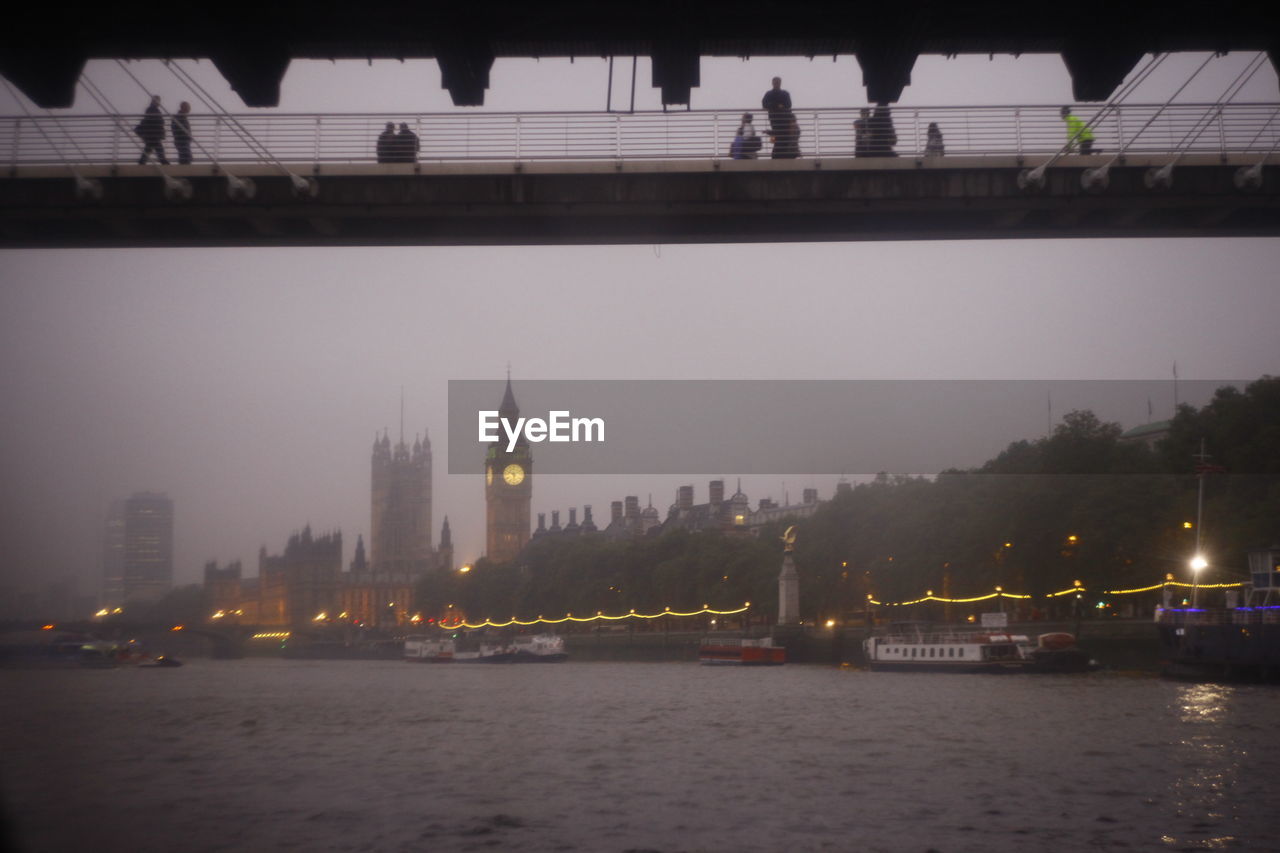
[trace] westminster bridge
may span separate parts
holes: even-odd
[[[729,148],[743,111],[676,110],[631,113],[229,114],[192,116],[193,165],[140,164],[135,115],[48,115],[0,116],[0,248],[694,243],[1075,237],[1272,236],[1280,233],[1280,103],[1077,106],[1097,139],[1090,155],[1068,151],[1058,105],[893,108],[893,152],[854,157],[856,109],[796,110],[801,157],[772,160],[767,141],[759,159],[730,159]],[[421,142],[417,162],[377,163],[375,143],[386,122],[410,126]],[[927,128],[933,122],[942,132],[945,155],[925,155]],[[764,136],[768,117],[756,110],[757,132]]]

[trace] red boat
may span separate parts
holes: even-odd
[[[704,637],[699,649],[699,660],[701,664],[716,665],[740,665],[747,666],[780,665],[786,663],[786,651],[784,647],[774,645],[771,636],[757,639]]]

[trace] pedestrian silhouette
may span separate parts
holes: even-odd
[[[163,145],[165,134],[165,125],[160,105],[161,99],[159,95],[153,95],[151,101],[139,123],[134,130],[143,142],[143,149],[138,161],[139,165],[145,164],[149,154],[154,153],[158,162],[163,165],[168,165]]]
[[[193,138],[191,132],[189,117],[191,108],[188,102],[182,101],[178,113],[171,118],[170,129],[177,155],[179,165],[189,165],[192,161],[191,147]]]
[[[861,108],[859,118],[853,122],[855,139],[854,152],[854,157],[865,157],[870,155],[870,142],[871,138],[870,119],[871,112],[869,108]]]
[[[773,142],[772,159],[794,159],[800,156],[799,144],[800,130],[797,119],[791,111],[787,110],[783,113],[779,114],[776,120],[776,129],[773,135]]]
[[[1073,114],[1069,106],[1063,106],[1060,111],[1060,115],[1067,125],[1067,142],[1066,149],[1069,154],[1073,152],[1078,148],[1080,154],[1093,154],[1094,134],[1085,122]]]
[[[942,133],[936,122],[932,122],[928,125],[926,137],[926,143],[924,153],[926,157],[937,156],[943,156],[945,151]]]
[[[770,136],[777,136],[779,131],[779,119],[783,116],[790,113],[792,106],[791,96],[787,91],[781,88],[781,77],[774,77],[771,82],[773,87],[766,92],[762,99],[762,108],[767,112],[770,125],[769,130]]]
[[[378,163],[386,163],[395,162],[396,136],[394,122],[387,122],[383,131],[377,138],[376,147],[376,158]]]
[[[868,146],[870,156],[898,156],[893,149],[897,142],[897,138],[892,121],[889,107],[883,103],[876,106],[871,115],[869,122],[870,136]]]
[[[394,145],[395,162],[416,163],[420,145],[418,136],[409,129],[407,123],[401,123],[399,131],[395,138]]]
[[[742,117],[742,121],[736,132],[730,151],[731,159],[755,159],[762,146],[762,141],[756,132],[753,123],[753,116],[749,113],[745,113]]]

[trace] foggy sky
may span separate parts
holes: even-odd
[[[685,246],[7,251],[0,254],[0,394],[6,415],[0,425],[0,514],[9,576],[83,576],[82,590],[97,591],[98,527],[108,502],[137,490],[165,491],[176,501],[176,583],[195,582],[204,560],[244,559],[252,575],[259,545],[275,553],[300,526],[343,530],[348,560],[357,534],[369,532],[369,453],[375,433],[399,434],[401,386],[405,389],[405,439],[430,429],[435,454],[435,526],[448,513],[460,562],[478,557],[483,544],[483,484],[478,477],[447,476],[445,400],[448,379],[501,379],[509,361],[517,395],[526,379],[1167,379],[1175,360],[1184,379],[1248,379],[1280,371],[1279,241],[1271,239],[1164,239]],[[282,111],[451,110],[434,63],[296,63],[285,81]],[[1069,80],[1058,57],[920,59],[902,104],[1069,102]],[[781,74],[798,107],[851,105],[863,96],[852,58],[705,60],[694,108],[757,108],[770,76]],[[606,83],[603,60],[498,60],[486,109],[602,109]],[[706,501],[706,477],[544,477],[535,478],[533,512],[592,503],[597,521],[607,518],[609,500],[650,493],[664,514],[678,482],[694,482],[696,500]],[[751,503],[814,485],[829,498],[838,472],[826,477],[743,477]],[[94,62],[88,70],[122,110],[140,110],[146,97],[109,63]],[[1182,99],[1215,99],[1250,57],[1236,53],[1214,63]],[[172,107],[186,95],[156,62],[131,66]],[[1268,64],[1243,99],[1277,100],[1276,76]],[[1133,99],[1161,103],[1183,79],[1168,74]],[[1127,411],[1100,412],[1130,427],[1147,421],[1146,398]],[[636,107],[658,106],[641,59]],[[629,60],[615,72],[614,106],[629,97]],[[981,464],[989,435],[958,466]],[[224,105],[243,108],[218,80]],[[1154,416],[1169,416],[1172,389]],[[1177,56],[1186,76],[1197,61]],[[4,93],[3,112],[20,111]]]

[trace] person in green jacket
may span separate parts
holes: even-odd
[[[1078,146],[1079,154],[1089,154],[1093,153],[1094,134],[1083,120],[1073,114],[1069,106],[1063,106],[1060,111],[1060,115],[1066,123],[1068,136],[1067,149],[1068,154],[1074,152]]]

